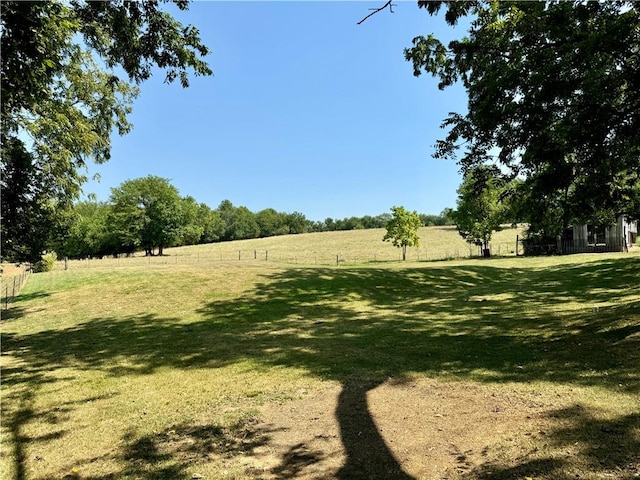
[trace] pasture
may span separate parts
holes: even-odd
[[[278,264],[301,265],[358,265],[368,263],[395,262],[401,259],[401,251],[389,242],[382,242],[386,229],[358,230],[300,234],[199,245],[170,248],[165,249],[165,255],[161,257],[144,257],[139,254],[129,258],[108,258],[70,261],[71,268],[135,266],[152,265],[208,264],[226,262],[266,261]],[[462,239],[454,226],[424,227],[419,230],[420,246],[407,248],[407,261],[435,261],[468,258],[479,255],[478,247],[469,244]],[[523,226],[513,227],[505,225],[503,230],[494,234],[491,251],[497,256],[515,256],[516,236],[522,237]],[[58,268],[63,268],[63,262],[59,261]]]
[[[540,258],[503,258],[423,262],[370,262],[357,265],[240,261],[201,261],[213,245],[167,250],[168,257],[111,265],[112,260],[92,261],[90,269],[71,262],[70,269],[32,275],[2,321],[2,436],[1,477],[20,479],[80,478],[85,479],[331,479],[638,479],[640,468],[640,261],[639,252]],[[305,250],[327,248],[331,235],[307,235]],[[301,235],[260,241],[282,242],[282,251],[294,251]],[[199,250],[201,262],[171,261]],[[258,249],[245,243],[225,246],[232,251]],[[352,232],[341,232],[345,250]]]

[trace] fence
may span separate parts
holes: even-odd
[[[0,308],[3,304],[6,311],[9,307],[10,303],[12,303],[20,292],[32,270],[30,265],[22,265],[20,273],[14,275],[6,276],[2,275],[2,279],[0,291]]]
[[[79,260],[61,260],[56,263],[56,270],[87,268],[104,268],[185,265],[229,264],[254,265],[267,263],[273,265],[316,265],[320,266],[353,265],[402,261],[402,249],[396,248],[376,250],[364,249],[360,250],[353,248],[342,251],[338,250],[331,252],[327,249],[317,250],[312,248],[287,251],[283,249],[264,250],[252,249],[227,249],[222,247],[215,250],[210,249],[190,252],[182,247],[176,250],[166,249],[164,256],[145,256],[141,254],[127,256],[95,258],[87,258]],[[452,260],[482,257],[482,249],[474,245],[464,244],[460,246],[448,246],[438,245],[409,249],[406,258],[408,262],[419,262]],[[496,242],[490,244],[492,256],[516,256],[517,241],[510,242]]]

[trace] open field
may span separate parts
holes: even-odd
[[[69,261],[70,268],[147,265],[207,264],[223,262],[252,261],[267,261],[278,264],[309,265],[353,265],[401,260],[401,251],[389,242],[382,242],[386,229],[367,229],[280,236],[258,239],[171,248],[167,248],[163,257],[145,257],[139,254],[131,258],[115,259],[111,258]],[[461,238],[454,226],[424,227],[419,230],[421,247],[407,248],[407,261],[427,261],[468,258],[479,255],[478,247],[470,245]],[[516,236],[522,237],[523,227],[513,228],[505,225],[505,229],[494,234],[492,244],[492,254],[499,256],[515,256]],[[63,269],[65,265],[61,260],[56,268]]]
[[[440,262],[386,262],[351,266],[287,265],[269,261],[127,264],[114,268],[96,261],[92,266],[32,275],[2,322],[2,449],[0,478],[57,479],[73,472],[82,479],[282,479],[286,478],[395,479],[638,479],[640,474],[640,259],[639,253],[537,258],[504,258]]]

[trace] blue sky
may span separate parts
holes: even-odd
[[[464,35],[462,30],[453,31],[441,18],[431,17],[413,1],[398,1],[393,14],[383,10],[360,25],[355,23],[384,2],[264,2],[194,2],[188,11],[174,14],[184,24],[196,25],[203,41],[212,51],[207,60],[215,75],[211,77],[192,77],[190,88],[164,84],[162,71],[143,84],[130,118],[135,127],[127,136],[113,138],[112,158],[107,164],[90,166],[89,175],[98,173],[102,180],[85,184],[84,193],[94,193],[99,200],[108,200],[110,189],[129,179],[152,175],[168,178],[183,196],[189,195],[215,209],[223,199],[256,212],[268,207],[287,212],[300,211],[312,220],[381,214],[397,204],[422,213],[438,214],[446,207],[455,207],[456,191],[461,179],[455,162],[432,159],[434,142],[446,133],[438,127],[449,111],[466,112],[465,90],[458,86],[439,92],[436,81],[429,76],[413,77],[411,64],[404,60],[403,51],[415,36],[433,33],[444,39]]]

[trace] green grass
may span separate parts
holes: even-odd
[[[541,258],[508,258],[437,263],[391,263],[354,266],[289,266],[266,262],[193,264],[144,264],[119,268],[100,267],[34,274],[2,323],[2,478],[31,479],[60,478],[76,467],[84,478],[190,478],[195,471],[207,478],[251,478],[238,459],[251,446],[266,439],[249,435],[252,422],[260,407],[297,399],[326,385],[380,384],[388,379],[429,378],[450,382],[463,381],[534,393],[547,400],[562,395],[565,407],[558,409],[557,431],[549,432],[548,450],[573,439],[585,447],[577,454],[540,466],[545,449],[516,466],[491,464],[471,478],[573,478],[575,473],[587,478],[606,478],[621,467],[619,478],[631,478],[640,463],[640,255],[607,254]]]
[[[131,258],[92,260],[73,260],[69,262],[69,268],[125,267],[163,265],[208,265],[213,263],[244,262],[268,262],[273,264],[320,265],[355,265],[396,261],[401,260],[401,251],[389,242],[382,242],[386,229],[368,229],[292,235],[164,249],[164,257],[144,257],[139,254]],[[467,258],[479,255],[478,247],[469,244],[462,239],[454,226],[424,227],[419,230],[421,246],[408,248],[407,261],[434,261]],[[522,238],[523,227],[514,228],[506,225],[502,231],[494,233],[491,245],[492,253],[497,256],[515,256],[516,236]],[[57,269],[64,269],[64,262],[58,261]]]

